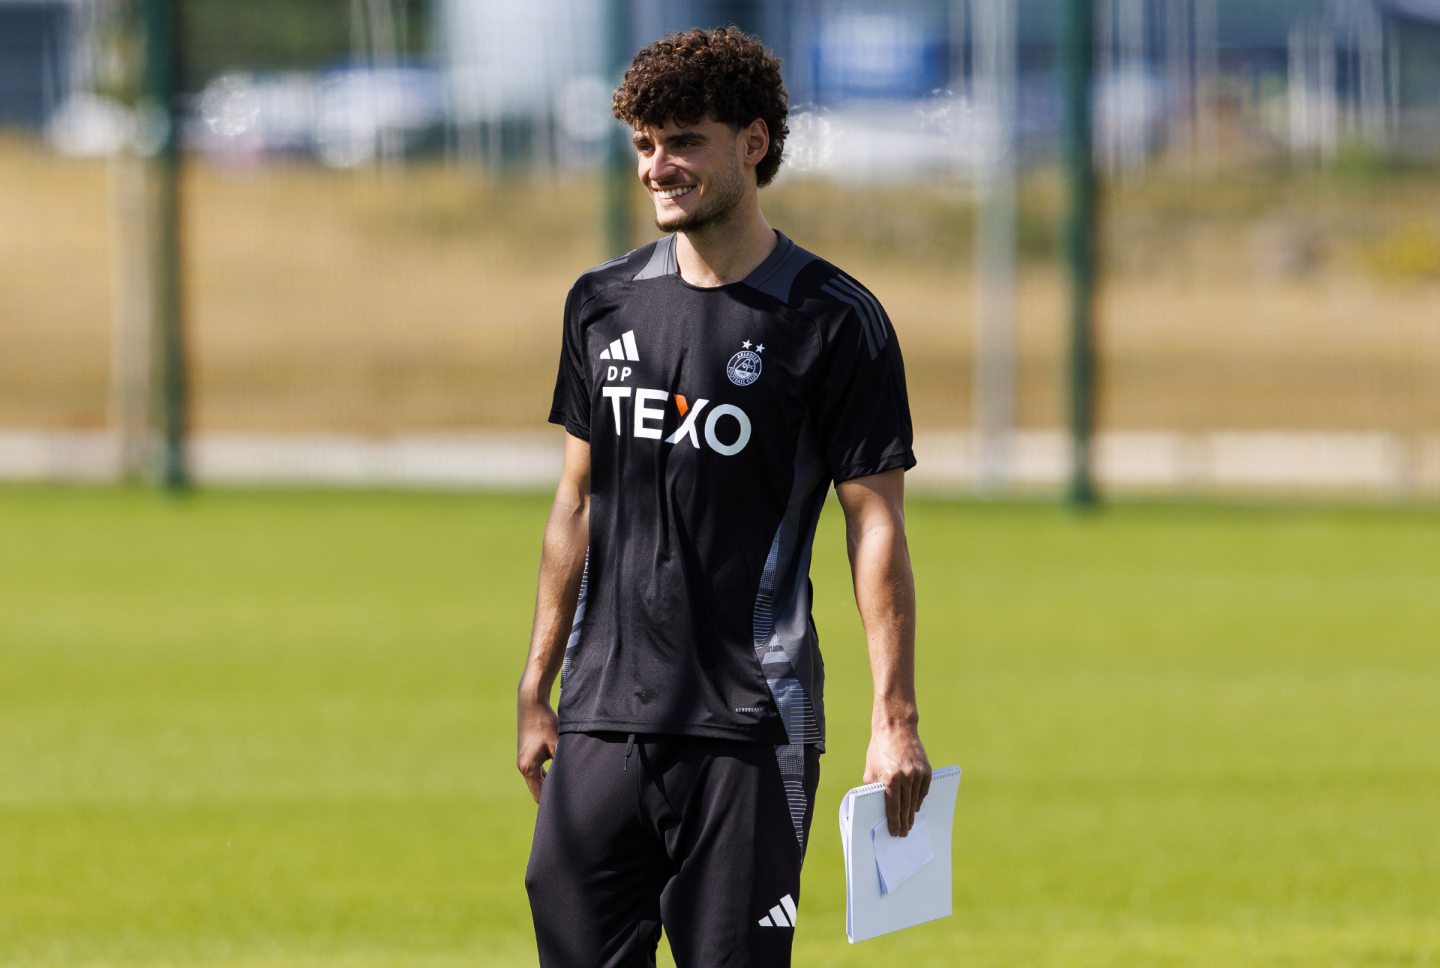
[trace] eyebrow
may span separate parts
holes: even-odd
[[[673,146],[677,144],[702,144],[708,141],[708,136],[692,130],[683,130],[671,134],[659,140],[668,146]],[[649,135],[642,133],[636,133],[632,138],[632,144],[638,147],[640,144],[654,140]]]

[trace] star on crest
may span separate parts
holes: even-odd
[[[744,340],[742,344],[742,348],[748,350],[752,348],[752,342],[748,340]]]
[[[764,343],[758,344],[755,348],[756,353],[763,353],[765,348]]]

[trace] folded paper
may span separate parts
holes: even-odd
[[[871,827],[871,838],[874,845],[877,871],[882,895],[893,891],[910,878],[933,859],[928,818],[922,809],[917,815],[913,826],[906,837],[896,837],[889,834],[887,821],[883,821]]]

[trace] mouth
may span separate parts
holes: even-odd
[[[678,186],[667,188],[657,188],[652,190],[654,195],[658,198],[669,200],[683,196],[694,190],[695,186],[691,185],[685,186]]]

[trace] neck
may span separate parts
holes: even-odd
[[[756,204],[746,215],[709,224],[698,230],[677,232],[676,259],[681,277],[692,285],[709,288],[743,280],[768,257],[777,244],[777,237]]]

